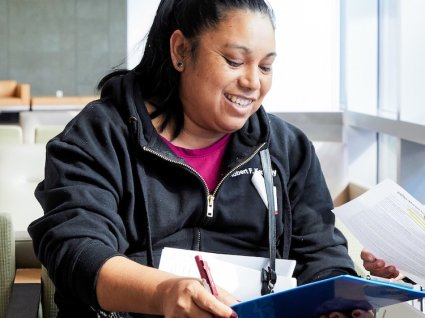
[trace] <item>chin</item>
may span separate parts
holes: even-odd
[[[230,124],[224,125],[222,126],[224,131],[227,133],[232,133],[237,131],[241,129],[245,124],[247,120],[246,118],[246,120],[242,120],[234,121]]]

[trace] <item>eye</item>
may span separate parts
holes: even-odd
[[[223,58],[227,61],[225,62],[232,67],[238,67],[242,65],[244,63],[236,62],[225,57]]]
[[[272,67],[270,66],[259,66],[262,71],[266,73],[271,73],[272,71]]]

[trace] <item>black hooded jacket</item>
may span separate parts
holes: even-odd
[[[55,299],[63,317],[89,317],[90,307],[98,308],[95,289],[98,271],[107,259],[118,255],[125,256],[140,263],[158,267],[162,247],[174,247],[214,252],[269,257],[267,209],[251,181],[252,173],[261,168],[259,151],[268,146],[274,172],[274,184],[277,189],[278,215],[276,221],[277,243],[277,257],[297,260],[295,276],[301,284],[341,274],[355,274],[352,262],[347,253],[345,237],[334,227],[333,205],[313,145],[300,130],[277,117],[266,113],[262,107],[249,119],[242,129],[232,134],[225,154],[220,183],[213,193],[209,193],[206,184],[200,176],[180,158],[176,157],[154,129],[143,102],[142,96],[133,72],[111,79],[103,89],[101,99],[86,106],[66,127],[63,132],[47,144],[45,180],[38,185],[35,194],[46,214],[31,224],[29,230],[38,258],[47,269],[56,287]]]

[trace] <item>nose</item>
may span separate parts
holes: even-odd
[[[260,77],[260,70],[256,67],[252,66],[254,67],[246,67],[243,72],[243,74],[241,74],[239,82],[241,87],[247,90],[254,90],[259,89],[261,84]]]

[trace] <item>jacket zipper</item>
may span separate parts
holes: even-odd
[[[207,205],[207,214],[206,212],[207,217],[213,217],[214,211],[213,212],[214,204],[214,199],[215,199],[214,195],[208,194]]]
[[[156,151],[155,151],[150,148],[143,146],[143,150],[155,155],[161,158],[166,161],[179,165],[188,169],[200,178],[204,186],[205,191],[207,198],[207,209],[206,216],[210,218],[214,217],[214,202],[216,194],[221,185],[228,176],[232,174],[232,173],[252,159],[264,146],[267,143],[262,143],[249,157],[229,171],[220,181],[212,194],[210,194],[206,182],[200,174],[190,166],[186,164],[166,157]]]
[[[204,180],[202,176],[198,173],[190,166],[184,163],[168,158],[156,151],[144,146],[143,149],[143,150],[155,155],[168,162],[176,164],[188,169],[200,178],[204,186],[205,191],[207,198],[208,198],[210,194],[209,193],[208,187],[205,180]],[[206,201],[209,202],[209,200]]]
[[[200,229],[201,228],[197,227],[197,238],[194,250],[200,251],[201,234],[201,233]]]
[[[263,143],[247,158],[242,162],[229,171],[220,181],[216,187],[216,188],[212,195],[211,201],[211,205],[213,205],[213,204],[215,197],[216,194],[221,185],[227,177],[235,172],[235,171],[248,162],[263,148],[266,143]],[[213,206],[211,206],[211,218],[213,215]]]
[[[206,216],[211,219],[214,215],[214,202],[216,194],[221,185],[225,179],[240,167],[249,161],[263,148],[266,143],[263,143],[254,151],[252,155],[229,171],[220,181],[216,187],[215,191],[211,195],[209,192],[208,187],[205,181],[201,175],[195,170],[190,166],[184,163],[173,160],[164,156],[156,151],[155,151],[150,148],[144,146],[143,150],[159,157],[166,161],[179,165],[186,168],[191,171],[201,179],[204,185],[205,192],[207,196],[207,209]],[[195,250],[200,250],[201,232],[199,228],[197,230],[197,240],[195,244]]]

